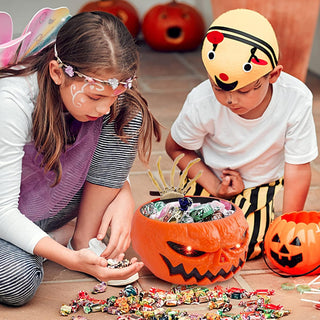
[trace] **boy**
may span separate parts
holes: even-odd
[[[274,196],[284,183],[283,213],[302,210],[306,199],[311,179],[310,162],[317,157],[318,153],[315,129],[312,113],[312,93],[302,82],[282,71],[283,67],[278,64],[279,50],[277,40],[273,29],[269,22],[259,13],[244,8],[226,12],[216,19],[210,27],[203,44],[202,59],[209,78],[190,92],[179,115],[173,124],[166,142],[166,152],[173,159],[182,153],[186,154],[179,163],[179,167],[182,171],[189,161],[200,156],[202,161],[191,167],[188,174],[191,179],[202,169],[204,174],[197,180],[196,188],[189,191],[189,195],[213,196],[228,199],[238,205],[243,211],[249,224],[250,240],[248,254],[248,260],[257,257],[261,254],[264,235],[273,217],[273,204]]]

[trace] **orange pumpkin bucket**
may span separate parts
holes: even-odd
[[[248,224],[240,208],[228,202],[233,210],[233,213],[221,219],[203,222],[181,223],[159,221],[146,216],[142,213],[151,202],[155,204],[161,200],[157,199],[139,207],[135,213],[132,225],[132,246],[146,266],[154,275],[163,280],[176,284],[187,284],[208,285],[218,281],[223,281],[229,279],[242,268],[246,260],[249,239]],[[190,197],[193,201],[203,204],[216,200],[225,202],[226,200],[202,197]],[[162,200],[166,203],[177,201],[177,199]]]
[[[266,256],[272,263],[276,267],[280,270],[289,274],[295,275],[312,274],[320,273],[320,212],[310,212],[302,211],[285,214],[275,219],[270,226],[266,234],[264,243]]]

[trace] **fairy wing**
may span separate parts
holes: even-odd
[[[12,19],[10,15],[8,13],[0,11],[0,44],[2,44],[11,41],[12,37],[13,29]]]
[[[31,33],[29,32],[25,34],[20,36],[20,37],[0,45],[0,68],[5,67],[10,63],[12,63],[16,61],[16,55],[19,47],[23,41],[29,37],[30,37]]]
[[[62,7],[54,9],[48,8],[44,8],[40,10],[36,13],[28,24],[23,32],[23,34],[31,33],[31,36],[25,39],[22,44],[19,53],[17,62],[22,59],[22,58],[35,53],[43,48],[48,45],[55,40],[57,33],[62,25],[71,17],[69,13],[69,9],[65,7]]]
[[[13,28],[12,19],[9,13],[4,12],[0,12],[0,68],[7,66],[10,62],[14,62],[16,57],[17,51],[24,39],[28,38],[30,35],[30,31],[13,40],[12,41]]]

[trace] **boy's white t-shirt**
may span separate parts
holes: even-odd
[[[318,154],[316,135],[312,112],[312,93],[302,82],[286,73],[282,72],[278,80],[273,85],[273,91],[272,98],[268,107],[259,119],[245,119],[232,112],[226,107],[220,104],[215,97],[209,80],[204,81],[190,92],[180,113],[171,128],[171,135],[175,142],[184,148],[190,150],[199,150],[206,165],[210,167],[217,177],[220,177],[223,169],[228,168],[239,171],[244,182],[245,188],[255,187],[281,178],[284,174],[284,163],[297,164],[307,163],[315,159]]]

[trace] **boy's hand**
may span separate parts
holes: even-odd
[[[217,196],[225,199],[229,199],[236,195],[240,193],[244,190],[244,184],[241,176],[239,172],[234,170],[228,169],[226,169],[222,171],[221,182],[218,186],[217,191]]]

